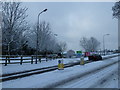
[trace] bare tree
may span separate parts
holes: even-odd
[[[89,51],[89,47],[88,40],[86,37],[82,37],[80,41],[80,45],[86,52]]]
[[[23,36],[24,31],[28,29],[27,24],[27,22],[25,20],[27,16],[26,14],[27,8],[23,8],[21,7],[21,3],[19,2],[3,2],[2,5],[2,14],[3,18],[2,31],[3,38],[2,39],[2,44],[3,48],[7,50],[8,54],[10,54],[10,51],[14,50],[15,51],[21,47],[20,45],[22,34]]]
[[[67,46],[65,42],[60,42],[59,44],[56,40],[56,37],[54,35],[51,30],[51,27],[49,23],[45,21],[41,21],[43,22],[40,22],[38,31],[37,33],[37,25],[35,24],[33,28],[33,30],[31,30],[32,33],[29,32],[29,36],[28,34],[29,39],[28,44],[29,42],[29,47],[36,49],[37,41],[36,43],[37,39],[37,35],[36,34],[38,33],[38,46],[39,54],[44,53],[44,54],[47,53],[45,54],[49,53],[53,53],[64,52],[62,51],[66,50],[66,46]]]
[[[2,21],[2,11],[0,11],[0,50],[0,55],[2,55],[2,29],[1,25],[3,24]],[[0,1],[0,10],[2,9],[2,3]]]
[[[96,38],[92,37],[89,39],[85,37],[84,37],[82,38],[81,38],[80,42],[80,46],[87,52],[96,51],[98,48],[100,44],[100,43]]]
[[[40,48],[39,47],[39,51],[49,50],[47,49],[49,49],[49,45],[51,40],[50,41],[51,37],[51,31],[50,24],[44,21],[43,22],[42,21],[40,25],[40,29],[39,33],[40,31],[39,35],[40,33],[39,37],[40,41],[39,39],[39,44],[38,44]]]
[[[52,35],[51,33],[48,37],[47,35],[48,39],[47,37],[46,42],[44,49],[44,50],[48,50],[46,51],[53,53],[55,48],[54,47],[56,41],[55,40]]]
[[[55,53],[61,53],[61,47],[59,43],[56,39],[57,38],[53,37],[52,40],[51,48],[54,54]]]
[[[114,6],[112,8],[113,12],[113,16],[116,18],[120,18],[120,1],[118,2],[116,2]]]
[[[118,40],[120,40],[120,0],[118,3],[117,1],[113,7],[112,6],[113,13],[113,17],[118,19]],[[120,42],[118,42],[118,49],[120,52]]]
[[[38,47],[38,51],[41,52],[45,50],[47,50],[47,46],[48,48],[47,43],[48,45],[50,40],[51,36],[50,38],[51,33],[50,28],[50,24],[44,21],[39,24],[39,28],[37,32],[37,25],[36,25],[33,27],[34,33],[33,32],[34,36],[34,43],[33,41],[35,50],[37,48],[35,47],[37,44],[38,43]],[[36,43],[37,38],[38,38],[38,42],[37,42]],[[37,36],[38,33],[38,37]]]
[[[96,51],[100,45],[100,43],[96,38],[92,37],[91,37],[88,42],[89,44],[89,50],[92,51]]]
[[[61,42],[59,43],[60,51],[63,55],[63,52],[67,49],[67,45],[66,42]]]

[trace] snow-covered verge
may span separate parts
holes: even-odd
[[[6,66],[2,65],[2,74],[6,74],[10,73],[23,71],[28,70],[40,68],[53,66],[58,65],[58,60],[59,60],[61,59],[56,59],[54,60],[50,60],[46,62],[46,61],[40,63],[39,61],[38,64],[33,63],[35,64],[25,63],[21,64],[23,65],[17,64],[9,64]],[[72,63],[75,62],[80,61],[80,58],[63,58],[64,62],[64,64],[68,63]],[[88,60],[88,58],[85,58],[85,60]]]
[[[15,80],[7,81],[2,83],[3,88],[45,88],[51,86],[51,85],[54,86],[60,82],[64,83],[65,81],[70,79],[74,77],[80,77],[78,76],[89,71],[92,71],[97,68],[101,67],[105,65],[107,65],[116,61],[118,61],[118,57],[115,57],[104,61],[99,61],[90,63],[83,65],[78,65],[73,67],[67,68],[66,68],[63,70],[57,70],[41,74],[29,76],[30,77],[20,78]],[[115,69],[117,69],[118,66],[116,64],[115,67],[116,65]],[[111,69],[112,70],[114,69],[112,66],[109,70]],[[107,70],[106,73],[108,72]]]
[[[103,55],[102,57],[103,59],[107,57],[115,56],[120,55],[120,54],[116,53],[118,54],[107,55]]]
[[[50,60],[46,62],[45,61],[40,63],[39,61],[38,64],[37,64],[23,63],[22,65],[18,64],[9,64],[6,66],[2,65],[2,74],[5,74],[17,72],[28,70],[40,68],[53,66],[58,65],[58,60],[59,60],[61,59],[57,59],[53,60]],[[64,64],[69,63],[71,63],[80,61],[80,58],[63,58],[64,62]],[[114,54],[110,55],[102,56],[103,58],[106,57],[118,55],[119,54]],[[88,57],[87,57],[85,58],[84,59],[84,60],[88,60]]]

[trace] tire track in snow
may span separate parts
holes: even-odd
[[[99,70],[95,72],[93,72],[90,74],[86,75],[82,77],[80,77],[63,85],[58,86],[59,89],[59,87],[68,88],[92,88],[96,87],[98,83],[102,83],[102,79],[104,82],[105,80],[104,76],[105,77],[107,77],[111,75],[111,71],[113,72],[112,73],[113,75],[114,70],[115,70],[118,68],[113,66],[116,66],[116,64],[114,64],[109,67],[108,67],[107,67],[103,69]],[[110,70],[112,69],[110,67],[114,67],[113,68],[113,70]],[[110,75],[106,75],[108,74],[110,74]],[[100,80],[101,82],[99,82]],[[107,71],[107,74],[106,73]]]
[[[117,79],[118,75],[117,72],[119,71],[114,71],[112,72],[108,75],[102,78],[100,78],[102,79],[98,81],[93,85],[88,88],[107,88],[105,87],[114,88],[109,86],[109,84],[112,82],[110,81],[115,81],[117,84],[118,80],[117,81],[118,77]],[[118,84],[117,85],[118,87]]]

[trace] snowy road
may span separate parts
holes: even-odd
[[[115,58],[108,59],[103,61],[99,61],[86,64],[82,66],[83,65],[78,65],[73,67],[67,68],[66,68],[63,70],[57,70],[41,74],[37,75],[33,75],[28,77],[16,79],[16,80],[7,81],[2,83],[3,88],[45,88],[49,86],[53,87],[70,88],[83,88],[100,87],[100,88],[102,87],[109,88],[107,87],[116,88],[118,87],[117,72],[118,68],[118,64],[115,64],[106,68],[103,69],[98,72],[94,72],[87,75],[88,74],[83,74],[85,73],[93,71],[96,69],[112,63],[118,61],[118,57],[113,57]],[[86,76],[81,76],[84,75]]]
[[[77,80],[74,80],[70,82],[63,85],[58,86],[57,88],[118,88],[118,64],[115,64],[111,66],[101,70],[102,71],[98,71],[94,73],[90,74],[87,75],[82,78],[78,78]]]

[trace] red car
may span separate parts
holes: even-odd
[[[95,54],[88,56],[88,59],[91,60],[95,61],[102,60],[102,56],[97,54]]]

